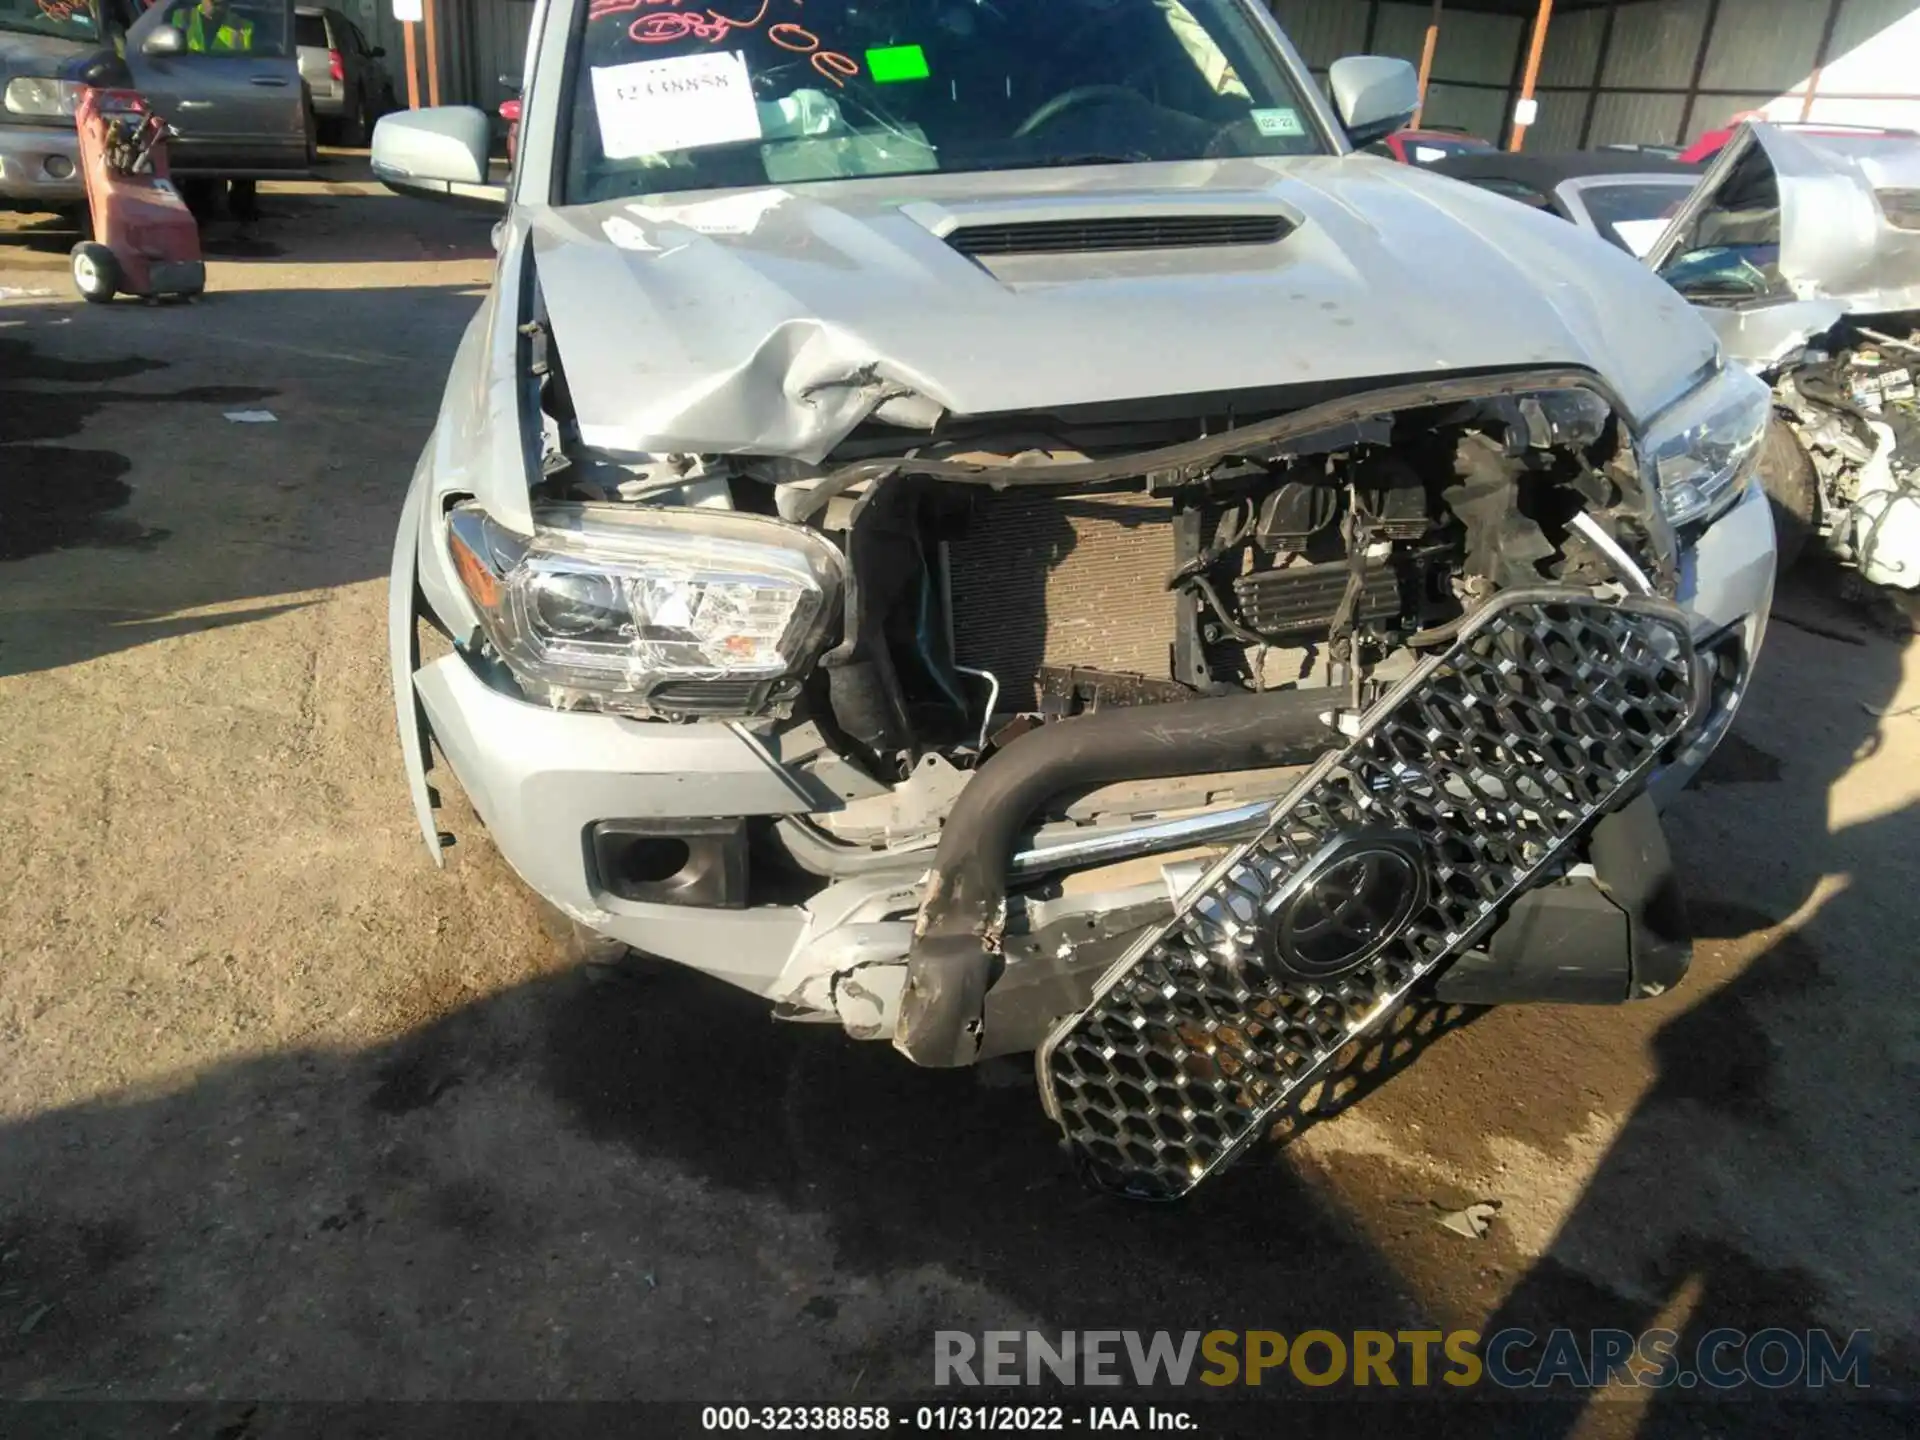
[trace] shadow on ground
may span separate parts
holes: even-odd
[[[1900,611],[1878,596],[1871,611],[1835,603],[1846,583],[1813,565],[1782,594],[1766,660],[1772,677],[1793,674],[1791,711],[1761,694],[1675,828],[1698,891],[1729,897],[1693,905],[1700,952],[1731,950],[1738,968],[1696,963],[1697,998],[1653,1037],[1654,1080],[1566,1218],[1548,1253],[1515,1285],[1482,1332],[1517,1331],[1512,1358],[1523,1367],[1543,1360],[1552,1329],[1668,1330],[1680,1377],[1650,1400],[1639,1435],[1698,1435],[1709,1360],[1724,1378],[1746,1366],[1798,1380],[1809,1330],[1831,1326],[1838,1349],[1881,1316],[1868,1370],[1880,1393],[1920,1394],[1910,1288],[1917,1247],[1911,1220],[1920,1184],[1911,1102],[1920,1068],[1908,980],[1916,943],[1897,918],[1920,846],[1920,810],[1907,806],[1835,826],[1828,821],[1848,771],[1878,752],[1889,726],[1920,726],[1920,719],[1885,712],[1902,679],[1903,647],[1871,623]],[[1893,1433],[1911,1417],[1832,1406],[1807,1410],[1750,1405],[1732,1410],[1740,1434],[1804,1434],[1816,1420],[1856,1433]],[[1538,1434],[1572,1434],[1581,1412],[1545,1411]],[[1825,834],[1825,845],[1769,844],[1767,837]],[[1764,1352],[1747,1350],[1746,1339],[1772,1327],[1776,1336]],[[1748,1382],[1728,1392],[1751,1401],[1768,1387]],[[1841,877],[1832,893],[1815,894],[1823,875]],[[1906,1325],[1906,1335],[1885,1333],[1889,1313]]]
[[[415,286],[402,289],[237,291],[191,306],[11,304],[0,308],[0,676],[67,665],[148,641],[280,614],[291,602],[245,603],[379,577],[387,571],[397,514],[459,333],[479,300],[460,286]],[[256,412],[274,417],[257,425],[228,417]]]
[[[1137,1207],[1087,1194],[1070,1175],[1021,1066],[929,1073],[825,1028],[773,1024],[763,1005],[685,971],[648,968],[607,982],[572,973],[539,977],[358,1051],[300,1050],[229,1063],[155,1091],[80,1104],[0,1128],[0,1388],[12,1395],[231,1395],[281,1397],[715,1397],[848,1399],[923,1392],[937,1328],[1394,1329],[1423,1323],[1429,1308],[1327,1197],[1278,1155],[1229,1173],[1179,1207]],[[1698,998],[1658,1032],[1658,1077],[1543,1258],[1482,1329],[1673,1325],[1684,1349],[1711,1327],[1844,1325],[1850,1298],[1833,1283],[1909,1256],[1912,1055],[1887,1052],[1875,970],[1839,975],[1818,947],[1846,944],[1845,910],[1871,928],[1920,836],[1907,811],[1841,830],[1783,879],[1766,911],[1728,900],[1700,907],[1707,936],[1749,939],[1805,900],[1822,870],[1849,870],[1853,881],[1802,938],[1778,937],[1735,974],[1700,974]],[[1792,729],[1761,737],[1783,757],[1777,781],[1714,781],[1738,829],[1741,785],[1765,785],[1773,825],[1823,827],[1828,791],[1893,689],[1898,648],[1868,637],[1831,687],[1787,711]],[[1592,1420],[1605,1433],[1904,1433],[1902,1416],[1840,1404],[1705,1411],[1677,1389],[1650,1408],[1421,1411],[1412,1428],[1556,1435]],[[1329,1104],[1335,1110],[1378,1082],[1419,1085],[1419,1069],[1396,1073],[1419,1044],[1474,1045],[1481,1031],[1444,1015]],[[1835,1206],[1848,1212],[1844,1254],[1806,1228]],[[1876,1355],[1880,1383],[1911,1377],[1911,1355]],[[1497,1095],[1459,1124],[1499,1126]]]

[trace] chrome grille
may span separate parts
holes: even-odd
[[[1105,975],[1088,1007],[1053,1030],[1037,1056],[1044,1102],[1092,1179],[1101,1186],[1141,1198],[1174,1199],[1229,1162],[1346,1047],[1386,1019],[1420,981],[1483,936],[1511,897],[1548,873],[1602,813],[1636,793],[1665,750],[1696,722],[1695,658],[1681,612],[1659,600],[1596,601],[1582,594],[1535,590],[1502,597],[1480,612],[1446,652],[1429,660],[1369,712],[1357,736],[1276,807],[1267,831],[1224,860],[1184,897],[1174,916]],[[1319,983],[1289,977],[1271,936],[1301,882],[1327,853],[1382,833],[1425,861],[1423,894],[1348,972]]]

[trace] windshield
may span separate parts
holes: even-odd
[[[1236,0],[815,0],[718,0],[696,9],[694,0],[592,0],[575,56],[565,203],[624,196],[889,174],[978,172],[1060,165],[1323,153],[1326,146],[1279,57]]]
[[[80,41],[98,40],[98,30],[89,0],[0,0],[0,30],[45,35]]]
[[[1694,183],[1683,178],[1672,182],[1640,181],[1583,186],[1578,196],[1599,234],[1638,257],[1645,257],[1692,192]]]

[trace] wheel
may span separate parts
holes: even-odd
[[[1778,573],[1786,574],[1802,555],[1817,526],[1819,503],[1819,482],[1814,463],[1791,428],[1777,415],[1770,423],[1760,451],[1758,471],[1772,509],[1777,538]]]
[[[84,241],[75,245],[70,253],[72,278],[83,298],[90,303],[106,303],[113,299],[121,280],[120,270],[114,254],[108,247],[92,241]]]
[[[346,148],[361,148],[367,144],[375,120],[365,94],[362,90],[354,98],[352,113],[340,123],[337,143]]]

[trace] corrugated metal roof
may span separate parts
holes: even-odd
[[[1739,0],[1737,5],[1723,7],[1709,45],[1701,82],[1704,89],[1766,89],[1778,93],[1804,81],[1814,66],[1828,6],[1801,0]]]
[[[1368,5],[1350,3],[1344,0],[1270,0],[1269,8],[1311,67],[1323,69],[1339,58],[1360,53],[1365,49]]]
[[[1709,9],[1709,0],[1659,0],[1622,7],[1618,12],[1603,83],[1610,87],[1684,88],[1689,84]]]
[[[1601,95],[1594,108],[1593,123],[1588,142],[1589,146],[1613,143],[1675,143],[1685,107],[1685,97],[1680,95],[1627,92]]]

